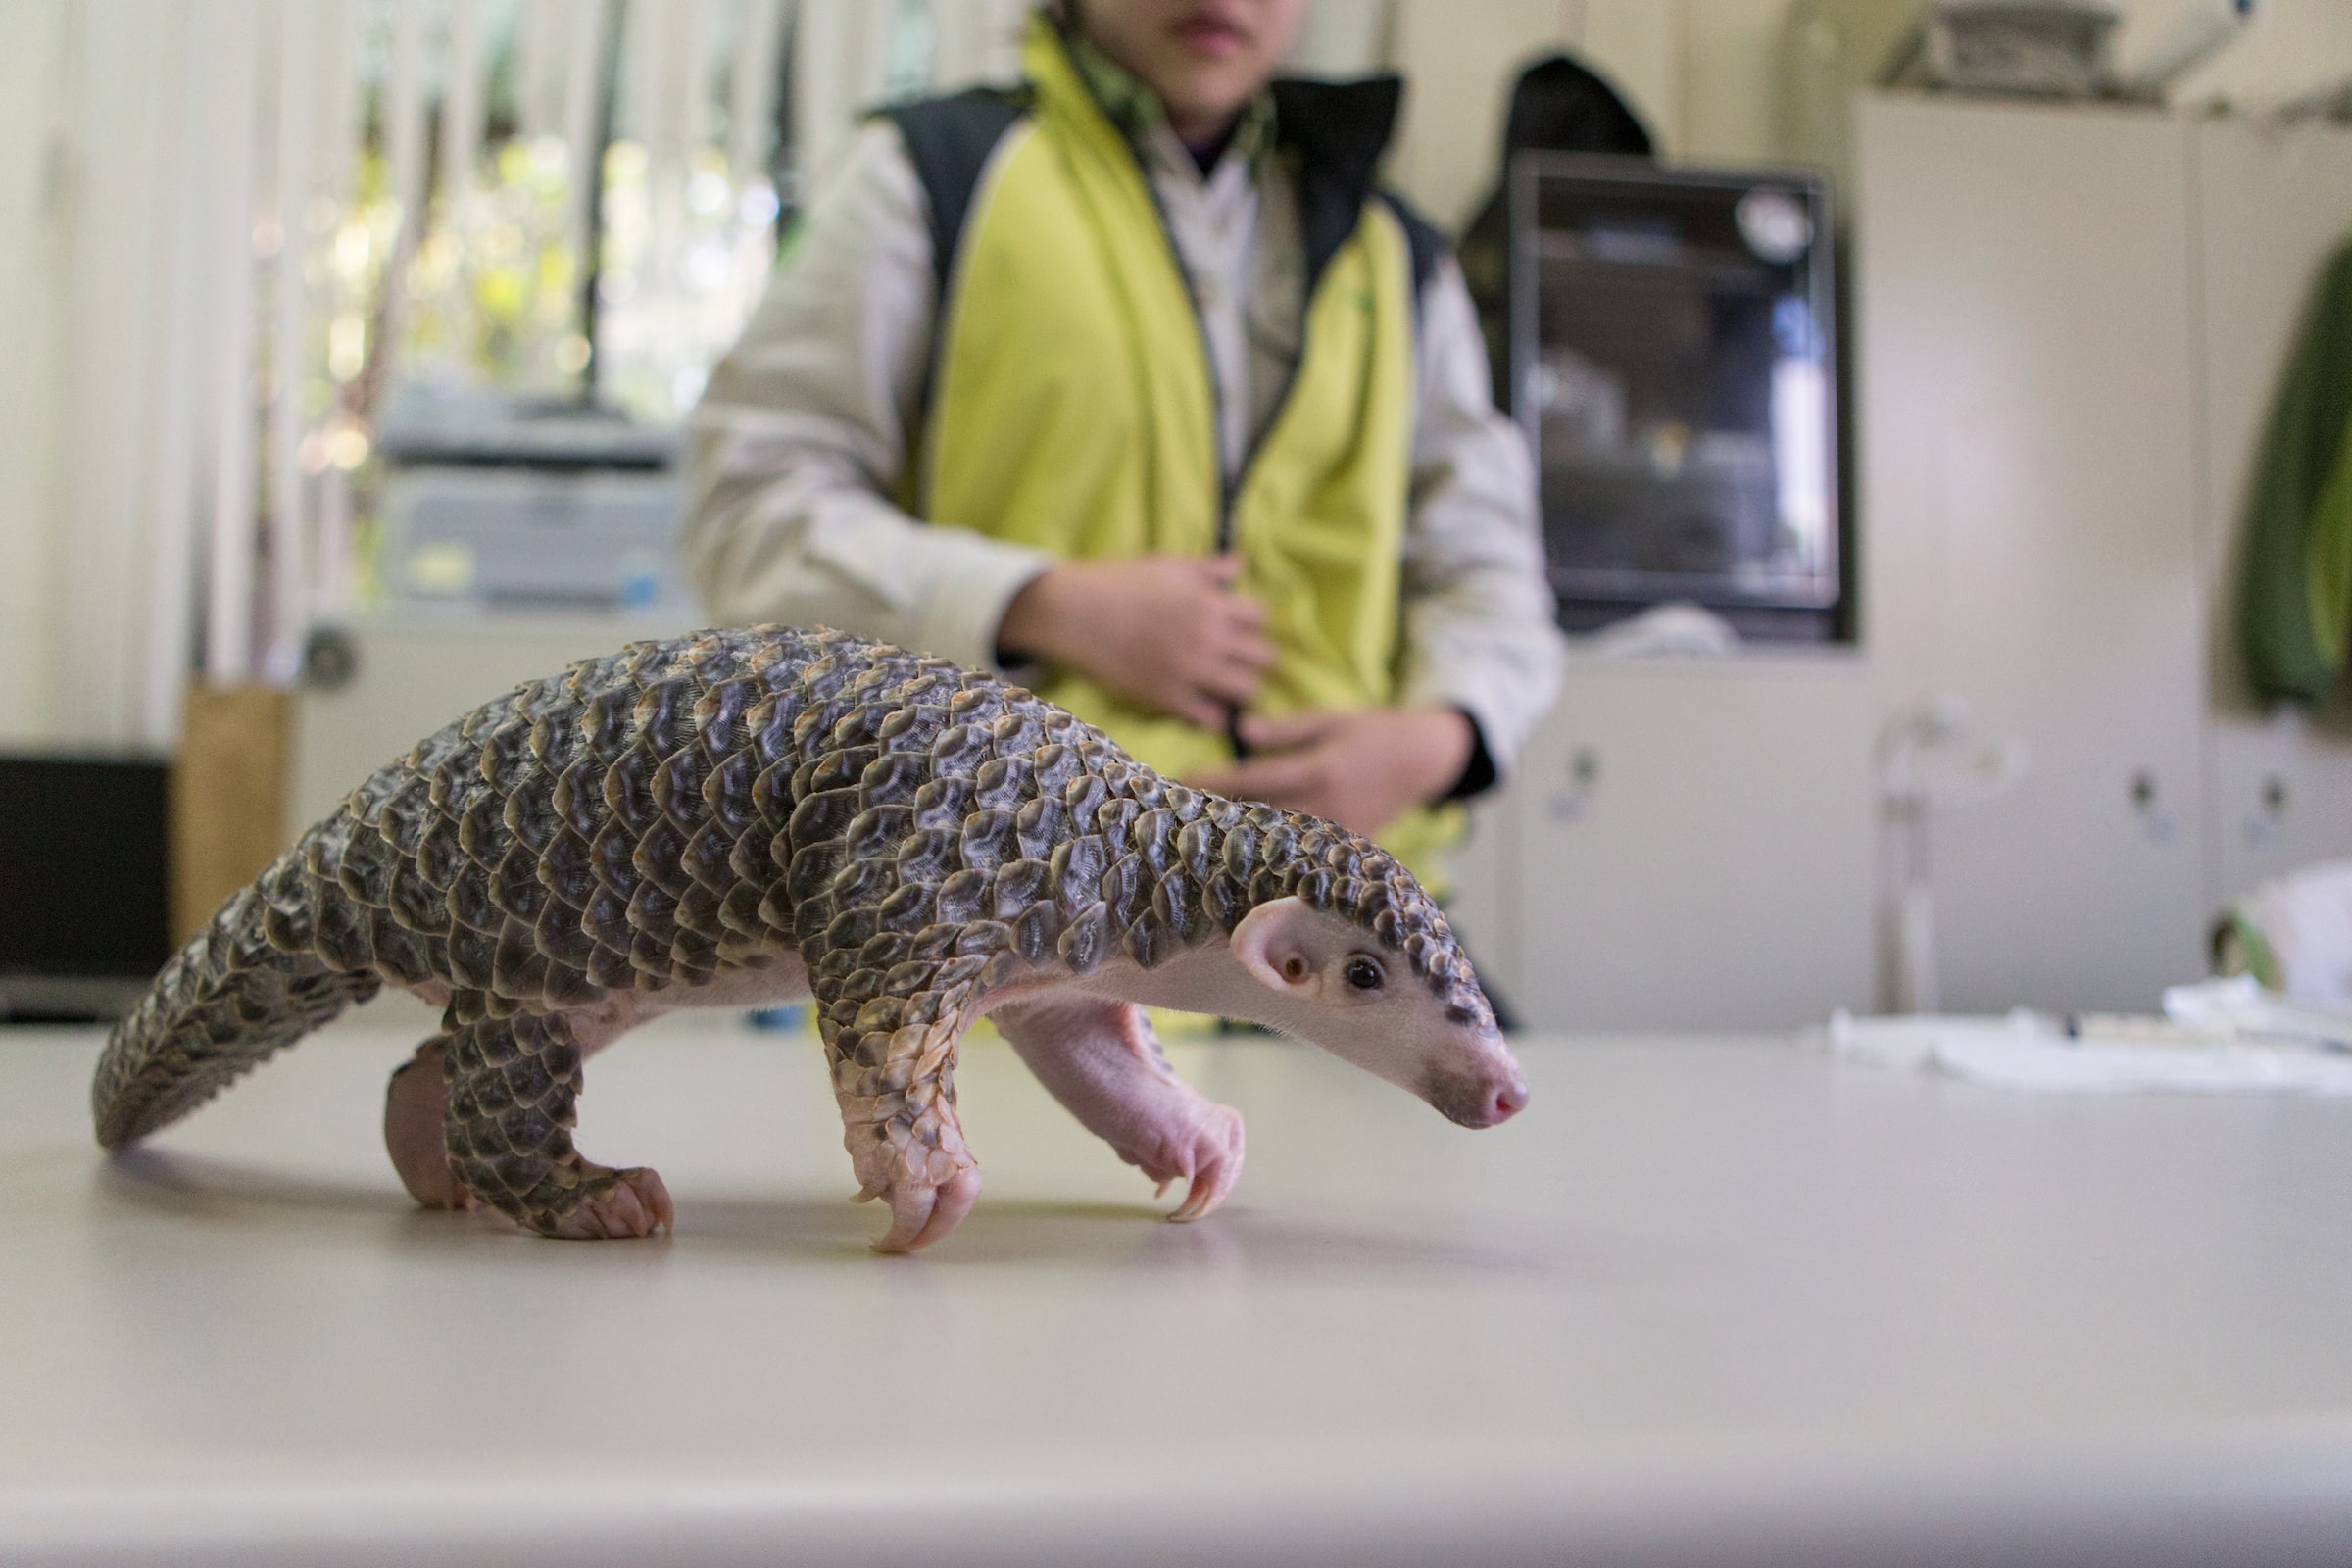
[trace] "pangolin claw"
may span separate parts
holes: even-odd
[[[910,1183],[895,1184],[889,1193],[894,1222],[887,1233],[873,1244],[880,1252],[912,1252],[941,1240],[953,1232],[975,1204],[982,1186],[978,1167],[965,1164],[937,1186]]]

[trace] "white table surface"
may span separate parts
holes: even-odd
[[[1130,1563],[2296,1561],[2352,1560],[2352,1105],[2286,1099],[2034,1099],[1830,1060],[1785,1040],[1527,1040],[1534,1106],[1511,1126],[1475,1135],[1311,1049],[1252,1038],[1173,1048],[1180,1070],[1250,1116],[1250,1164],[1224,1212],[1189,1228],[1155,1222],[1149,1187],[1055,1108],[1001,1044],[971,1047],[957,1082],[988,1190],[956,1235],[914,1259],[872,1256],[814,1047],[710,1016],[661,1023],[591,1064],[581,1145],[599,1159],[657,1165],[679,1204],[676,1236],[629,1244],[556,1244],[407,1203],[378,1144],[381,1082],[426,1021],[408,1004],[379,1004],[276,1061],[141,1152],[108,1160],[89,1144],[85,1100],[94,1032],[0,1031],[0,1561],[89,1563]]]

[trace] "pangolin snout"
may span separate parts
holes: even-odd
[[[1426,1098],[1443,1115],[1456,1124],[1475,1129],[1492,1127],[1509,1119],[1527,1105],[1530,1096],[1524,1079],[1514,1064],[1507,1069],[1433,1075]]]

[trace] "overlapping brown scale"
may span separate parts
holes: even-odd
[[[787,758],[797,758],[793,737],[795,723],[803,710],[803,697],[790,688],[768,692],[755,703],[742,719],[743,744],[719,749],[744,758],[752,776]]]
[[[1174,841],[1179,824],[1174,810],[1163,807],[1144,810],[1131,832],[1131,842],[1150,875],[1154,878],[1163,873],[1175,859]]]
[[[543,850],[558,831],[566,825],[561,815],[554,810],[551,791],[544,788],[530,788],[507,798],[501,815],[502,824],[511,838],[525,847],[534,856]]]
[[[845,854],[834,876],[825,884],[824,891],[839,907],[848,907],[878,904],[899,887],[894,862],[878,857],[856,859],[847,858]],[[839,852],[839,846],[828,847]]]
[[[1022,858],[1030,859],[1045,859],[1069,834],[1069,813],[1058,796],[1042,793],[1024,804],[1015,814],[1015,831]]]
[[[535,921],[548,901],[548,891],[540,879],[539,858],[526,845],[516,843],[489,876],[489,891],[492,902],[511,918],[528,923]]]
[[[386,797],[375,819],[377,830],[405,857],[415,855],[435,813],[431,801],[429,780],[419,773],[408,773]]]
[[[1074,920],[1090,906],[1102,903],[1102,883],[1111,861],[1108,848],[1101,836],[1083,835],[1057,843],[1049,854],[1047,882],[1066,920]]]
[[[399,787],[402,781],[398,774],[388,770],[379,769],[363,780],[345,799],[345,812],[349,817],[372,827],[378,824],[384,804]]]
[[[899,888],[882,902],[876,912],[880,928],[901,931],[918,931],[930,923],[935,906],[936,897],[933,889],[919,885],[906,885]]]
[[[996,868],[991,885],[996,919],[1013,921],[1030,908],[1051,902],[1046,893],[1051,885],[1051,869],[1046,861],[1032,859],[1014,859]]]
[[[454,920],[472,930],[493,932],[502,927],[507,914],[495,905],[490,893],[488,870],[476,862],[467,859],[445,891],[445,898],[450,914]]]
[[[913,936],[906,953],[907,958],[937,961],[942,961],[956,956],[961,925],[938,918],[935,905],[933,921]]]
[[[686,834],[694,831],[710,818],[710,809],[703,798],[703,784],[711,770],[710,758],[699,742],[691,742],[670,755],[657,767],[653,782],[654,803],[670,824]]]
[[[935,897],[935,916],[940,922],[961,926],[993,913],[991,875],[985,871],[966,869],[953,872],[939,884]]]
[[[482,738],[478,764],[484,781],[502,800],[522,789],[539,765],[530,744],[532,722],[519,717],[511,717],[501,723]]]
[[[566,701],[538,714],[532,722],[528,745],[541,772],[553,776],[561,775],[576,759],[582,747],[577,702]],[[568,683],[564,693],[569,696]]]
[[[859,784],[865,769],[881,756],[878,746],[853,743],[837,747],[826,752],[794,776],[794,790],[797,795],[805,796],[855,788]]]
[[[1211,878],[1203,893],[1203,911],[1216,928],[1230,931],[1250,909],[1247,882],[1228,873],[1220,872]]]
[[[935,773],[917,791],[913,800],[914,825],[917,830],[944,829],[958,834],[971,812],[973,786],[970,777],[943,776]],[[938,766],[935,757],[932,766]]]
[[[625,748],[612,760],[603,776],[601,796],[612,816],[633,834],[642,834],[660,814],[652,794],[653,775],[660,761],[641,742]]]
[[[1030,904],[1009,917],[1014,936],[1015,949],[1023,959],[1033,964],[1044,962],[1048,955],[1053,952],[1062,924],[1057,904],[1049,901]]]
[[[372,968],[375,963],[368,911],[349,898],[320,898],[312,948],[332,969],[358,971]]]
[[[881,916],[878,907],[869,906],[843,910],[835,914],[824,930],[823,942],[827,947],[859,948],[881,929]]]
[[[809,846],[839,842],[846,831],[863,808],[854,786],[802,796],[790,816],[787,826],[788,841],[796,858],[801,850]]]
[[[464,722],[463,718],[453,721],[419,741],[404,760],[408,772],[430,778],[463,744]]]
[[[554,811],[565,824],[584,837],[594,837],[610,815],[603,799],[602,763],[593,759],[584,758],[575,761],[558,779],[550,801]]]
[[[683,832],[664,816],[650,824],[638,838],[630,860],[638,874],[674,898],[682,896],[693,880],[681,864],[688,842]]]
[[[271,949],[284,953],[309,951],[315,942],[318,914],[319,895],[325,883],[298,868],[282,868],[282,861],[269,868],[256,891],[255,909],[265,941]]]
[[[640,992],[653,993],[666,989],[674,981],[677,962],[672,951],[675,930],[673,924],[667,937],[641,926],[634,928],[630,941],[629,961],[633,976],[632,987]]]
[[[1182,869],[1171,869],[1154,887],[1151,907],[1152,916],[1176,943],[1188,945],[1207,936],[1207,924],[1201,905],[1202,883]]]
[[[413,862],[403,862],[394,873],[388,892],[387,907],[394,918],[405,927],[423,935],[446,933],[450,919],[445,900],[440,890],[430,884]]]
[[[1194,879],[1203,879],[1208,875],[1212,857],[1218,845],[1217,835],[1210,823],[1202,819],[1196,819],[1180,828],[1176,834],[1175,851],[1177,861]]]
[[[597,776],[631,744],[635,731],[636,693],[622,672],[613,684],[585,695],[577,725],[578,740],[575,754],[578,761],[588,765]]]
[[[866,808],[891,805],[911,807],[928,774],[927,758],[919,752],[888,750],[883,752],[864,767],[858,780],[860,802]]]
[[[478,770],[478,754],[483,741],[500,726],[510,720],[514,713],[514,693],[510,691],[476,708],[459,720],[460,733],[474,755],[473,764]]]
[[[497,936],[493,950],[493,988],[501,998],[519,1001],[539,998],[545,984],[548,960],[536,941],[532,926],[522,920],[510,918]]]
[[[590,843],[569,826],[564,826],[553,837],[539,856],[537,865],[539,879],[552,895],[575,906],[584,905],[597,879],[596,859]]]
[[[1139,965],[1147,969],[1155,967],[1176,952],[1177,944],[1164,925],[1147,912],[1127,925],[1121,943],[1124,950]]]
[[[707,686],[697,700],[693,711],[693,726],[698,744],[710,756],[724,756],[734,751],[743,740],[738,728],[754,707],[766,693],[752,677],[722,679]],[[708,682],[711,672],[708,666],[697,670]]]
[[[991,755],[991,730],[985,722],[957,722],[945,726],[931,744],[929,759],[935,774],[945,776],[963,776],[975,771]]]
[[[681,851],[678,861],[681,870],[697,884],[721,894],[731,885],[734,875],[730,865],[734,842],[722,823],[711,821],[697,829]]]
[[[581,909],[560,899],[551,897],[541,911],[534,927],[535,940],[552,960],[584,973],[594,961],[597,945],[583,927]]]
[[[1149,901],[1152,884],[1147,873],[1140,854],[1130,853],[1119,858],[1102,874],[1096,890],[1109,910],[1114,927],[1123,930],[1132,925]]]
[[[1024,755],[1000,754],[981,766],[975,776],[974,807],[982,808],[1017,809],[1034,789],[1029,759]]]
[[[639,690],[633,712],[637,741],[656,760],[666,759],[695,735],[695,709],[701,694],[692,676],[671,676],[651,681]]]
[[[936,696],[943,681],[935,674],[926,672],[888,696],[891,709],[875,734],[886,750],[925,756],[938,736],[947,729],[951,719],[944,705],[930,699]]]
[[[629,923],[629,896],[601,881],[592,891],[581,911],[581,928],[602,948],[624,956],[629,952],[632,933]]]
[[[937,886],[949,875],[961,869],[959,838],[953,830],[936,828],[915,828],[898,843],[893,857],[894,875],[903,882]]]
[[[912,829],[912,808],[905,806],[878,806],[861,809],[842,831],[845,856],[854,859],[890,856]]]

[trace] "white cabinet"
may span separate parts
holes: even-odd
[[[288,838],[332,811],[362,779],[460,714],[521,684],[559,671],[574,661],[608,653],[631,641],[676,635],[691,628],[674,617],[624,614],[441,612],[393,607],[343,627],[351,657],[348,678],[326,690],[313,685],[297,691]]]
[[[2199,466],[2188,132],[2181,121],[2144,110],[2005,106],[1874,96],[1858,105],[1854,245],[1865,641],[1886,716],[1948,693],[1961,697],[1984,731],[2025,741],[2032,769],[2014,793],[1936,821],[1932,861],[1945,1008],[1995,1012],[2013,1005],[2146,1010],[2164,986],[2200,974],[2210,903],[2203,856],[2207,788],[2201,760],[2209,598],[2196,530]]]
[[[1485,811],[1465,855],[1460,922],[1473,952],[1531,1027],[1562,1029],[1747,1029],[1820,1023],[1835,1006],[1866,1007],[1872,1000],[1873,805],[1870,778],[1872,720],[1867,670],[1851,653],[1753,653],[1728,660],[1573,660],[1559,705],[1533,739],[1505,797]]]

